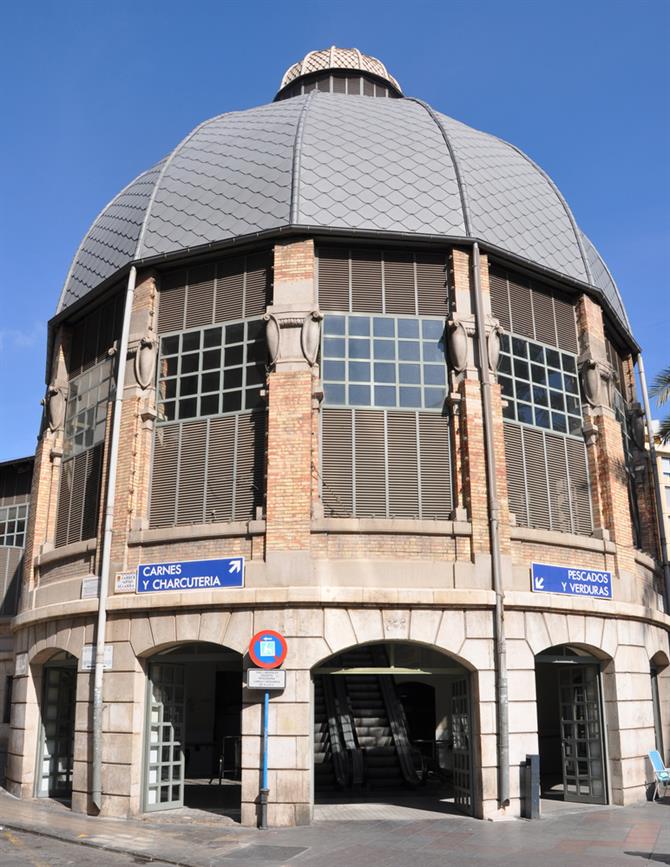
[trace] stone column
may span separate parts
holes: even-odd
[[[312,370],[319,350],[321,315],[318,310],[315,286],[315,265],[313,240],[277,244],[274,253],[274,281],[273,302],[266,314],[268,347],[272,368],[268,381],[268,445],[266,523],[266,559],[273,586],[292,583],[299,577],[305,578],[311,575],[310,546],[310,526],[312,509],[313,443],[312,403],[314,379]]]

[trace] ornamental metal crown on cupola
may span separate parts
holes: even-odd
[[[444,115],[420,99],[407,97],[381,61],[353,49],[330,48],[311,52],[288,69],[273,103],[217,116],[195,127],[169,154],[130,183],[101,211],[78,248],[62,291],[58,312],[108,285],[131,264],[153,265],[193,255],[296,232],[316,236],[323,234],[435,245],[477,240],[484,250],[600,297],[623,333],[630,337],[630,327],[619,291],[599,253],[579,227],[561,192],[543,170],[515,146]]]

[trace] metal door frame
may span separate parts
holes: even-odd
[[[74,745],[76,722],[76,698],[78,667],[77,658],[66,659],[48,660],[41,666],[41,690],[40,701],[38,705],[40,723],[36,754],[36,768],[33,791],[36,798],[56,798],[60,796],[52,794],[48,784],[46,791],[42,787],[44,776],[42,771],[45,754],[45,748],[47,736],[45,725],[45,718],[47,703],[48,673],[57,669],[71,669],[74,674],[74,694],[72,718],[72,746],[71,761],[72,765],[70,773],[73,777],[75,752]],[[51,771],[47,779],[51,780]]]
[[[154,812],[172,809],[179,809],[184,806],[185,742],[186,723],[185,718],[185,695],[184,699],[184,718],[182,722],[181,759],[181,777],[180,784],[181,794],[178,802],[171,801],[163,803],[158,800],[155,804],[150,804],[148,799],[149,793],[149,764],[150,750],[152,746],[151,739],[151,718],[153,681],[151,675],[152,665],[170,665],[176,668],[180,668],[185,675],[185,663],[166,662],[149,659],[147,663],[145,698],[144,729],[142,768],[142,789],[141,800],[143,812]],[[162,741],[159,741],[159,749],[162,749]],[[185,680],[182,687],[185,691]],[[169,786],[173,786],[172,779]],[[157,782],[160,790],[160,781]]]

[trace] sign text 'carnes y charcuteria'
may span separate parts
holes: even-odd
[[[137,575],[137,593],[173,591],[208,590],[233,587],[242,587],[244,583],[244,557],[239,557],[149,564],[139,564]]]

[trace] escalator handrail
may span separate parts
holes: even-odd
[[[346,752],[343,746],[341,731],[338,721],[338,714],[336,701],[331,678],[324,676],[321,680],[326,710],[328,730],[334,771],[337,784],[342,788],[347,788],[349,781],[349,776]]]

